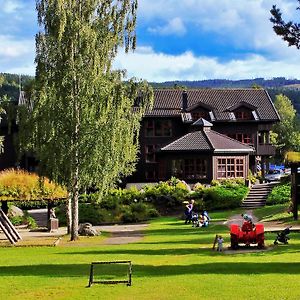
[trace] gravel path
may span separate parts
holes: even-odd
[[[116,245],[133,243],[138,241],[142,239],[144,235],[143,235],[142,231],[149,225],[147,224],[134,224],[130,225],[123,225],[101,226],[95,226],[96,230],[103,231],[111,233],[111,236],[106,239],[104,243],[106,245]]]
[[[240,213],[236,215],[232,216],[226,221],[223,224],[227,225],[229,228],[231,224],[239,224],[237,225],[242,226],[243,222],[243,218]],[[244,212],[246,213],[244,214],[250,215],[252,216],[254,224],[258,222],[258,218],[253,215],[253,211],[252,210],[248,210]]]

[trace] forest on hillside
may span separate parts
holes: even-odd
[[[300,113],[300,80],[294,79],[287,79],[283,77],[277,77],[272,79],[257,78],[253,79],[235,80],[216,79],[196,81],[171,81],[160,83],[149,83],[155,88],[232,88],[242,88],[263,87],[268,91],[273,101],[274,101],[276,95],[283,94],[290,98],[299,115]],[[21,75],[4,73],[0,73],[0,99],[2,99],[4,95],[7,95],[11,101],[17,102],[18,100],[20,88],[25,89],[32,84],[34,77],[26,75]]]
[[[21,75],[5,73],[0,73],[0,99],[2,99],[4,95],[7,95],[10,100],[16,102],[18,101],[19,94],[20,88],[23,89],[33,80],[32,76],[25,75]]]

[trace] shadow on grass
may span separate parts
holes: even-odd
[[[288,263],[280,262],[252,263],[248,262],[224,262],[183,265],[162,265],[158,266],[150,265],[135,265],[133,261],[133,277],[158,277],[182,275],[202,275],[216,274],[239,275],[262,274],[300,274],[300,262],[295,262]],[[85,277],[88,281],[89,271],[89,265],[85,264],[43,264],[39,265],[5,266],[0,266],[0,276],[41,276],[50,278],[71,277]],[[105,270],[105,275],[113,275],[119,270],[116,266]]]
[[[104,248],[98,249],[100,250],[96,250],[81,252],[72,252],[72,255],[102,255],[106,254],[121,255],[147,255],[151,256],[155,255],[159,256],[168,255],[208,255],[208,248],[204,253],[203,249],[197,248],[180,248],[146,249],[120,249],[120,247],[116,248],[118,249],[111,249],[107,250]],[[68,255],[71,253],[59,253],[64,255]]]

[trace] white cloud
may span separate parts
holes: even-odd
[[[23,56],[32,53],[34,50],[34,41],[33,39],[29,40],[17,40],[13,37],[5,35],[0,35],[0,45],[1,43],[0,52],[0,56],[3,58],[10,59]]]
[[[222,38],[229,44],[238,49],[246,49],[251,48],[258,51],[264,51],[271,55],[284,57],[286,53],[287,44],[281,41],[273,31],[272,24],[269,20],[271,16],[270,11],[275,2],[281,10],[285,20],[296,20],[300,12],[295,10],[298,5],[297,0],[204,0],[141,0],[139,13],[141,22],[147,24],[147,22],[152,24],[153,20],[168,24],[175,18],[179,16],[187,31],[204,32],[217,38]]]
[[[34,39],[19,39],[15,37],[6,35],[0,35],[0,72],[27,74],[34,75],[34,60],[35,50]]]
[[[191,52],[186,52],[179,55],[168,55],[161,53],[156,53],[147,48],[147,51],[137,49],[136,53],[125,54],[120,52],[115,62],[115,67],[127,70],[128,78],[133,76],[151,81],[159,82],[173,80],[192,80],[215,79],[242,79],[260,77],[268,78],[282,76],[289,78],[298,78],[299,74],[298,69],[294,67],[300,64],[300,57],[287,58],[286,60],[269,60],[260,55],[250,54],[243,59],[236,59],[225,62],[221,62],[216,58],[201,56],[196,56]]]
[[[12,0],[0,0],[0,6],[3,12],[9,14],[15,13],[15,12],[23,7],[22,3],[18,2],[20,1]]]
[[[153,33],[161,35],[171,35],[173,34],[181,36],[185,34],[186,33],[186,29],[184,24],[181,18],[177,17],[176,17],[172,19],[164,26],[162,26],[150,27],[148,30]]]

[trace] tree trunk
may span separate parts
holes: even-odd
[[[78,166],[77,164],[76,169],[74,176],[74,182],[72,196],[71,205],[72,211],[72,215],[71,234],[71,241],[75,241],[78,240],[78,204],[79,192],[78,175],[79,171]]]
[[[71,233],[72,223],[72,213],[71,196],[71,192],[70,194],[69,192],[68,197],[66,204],[66,213],[67,229],[67,233],[69,234]]]
[[[76,96],[74,99],[74,112],[75,116],[74,145],[74,171],[73,176],[72,199],[71,203],[72,209],[72,218],[71,237],[71,241],[79,240],[78,239],[78,224],[79,220],[78,215],[78,210],[79,188],[79,127],[80,123],[79,114],[79,108],[78,99]]]

